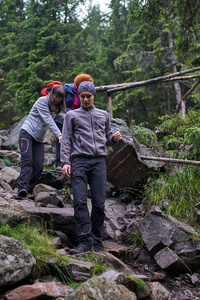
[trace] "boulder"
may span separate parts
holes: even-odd
[[[22,206],[16,200],[10,201],[10,199],[6,200],[6,197],[1,197],[0,195],[0,224],[3,225],[10,225],[22,223],[24,221],[28,219],[28,215]]]
[[[142,286],[144,287],[142,289],[141,286],[140,286],[137,279],[141,278],[141,277],[134,274],[133,276],[127,276],[123,273],[119,273],[118,271],[112,270],[107,270],[109,271],[105,271],[101,276],[109,280],[111,280],[115,282],[119,285],[123,285],[124,286],[128,289],[135,293],[137,297],[137,299],[142,299],[148,297],[150,294],[150,289],[148,284]],[[148,280],[147,278],[144,279]]]
[[[51,170],[53,171],[48,170],[44,170],[42,174],[40,179],[40,183],[47,185],[49,185],[59,190],[60,189],[64,186],[68,185],[69,186],[71,181],[70,179],[63,176],[62,174],[62,170],[57,170],[57,169],[55,170]]]
[[[24,285],[17,288],[10,292],[6,295],[5,300],[21,300],[42,299],[54,299],[58,297],[66,296],[69,293],[73,291],[74,290],[70,287],[66,285],[62,284],[58,282],[37,282],[37,283],[30,285]]]
[[[1,157],[8,160],[8,162],[12,163],[13,166],[19,166],[21,162],[21,155],[15,151],[9,150],[0,150],[0,157]]]
[[[171,296],[172,296],[170,292],[162,285],[158,282],[152,282],[151,284],[150,282],[151,292],[151,299],[154,300],[168,300],[172,298]]]
[[[157,168],[161,168],[165,164],[163,162],[149,161],[140,159],[140,156],[157,156],[152,149],[141,144],[137,140],[130,129],[122,119],[112,119],[111,124],[112,129],[113,133],[119,130],[122,135],[122,140],[107,148],[108,155],[107,156],[107,179],[115,186],[119,188],[131,188],[139,184],[139,182],[143,181],[148,178],[149,174],[156,170]]]
[[[200,237],[199,233],[192,227],[179,221],[171,216],[165,214],[161,211],[159,207],[155,206],[150,209],[150,210],[146,215],[139,223],[138,229],[139,229],[143,240],[147,248],[150,253],[156,260],[160,267],[171,273],[175,275],[180,274],[180,273],[189,269],[194,270],[200,266],[200,251],[199,242],[195,243],[194,244],[193,237],[195,237],[199,241]]]
[[[20,173],[14,169],[10,167],[3,167],[5,168],[1,169],[2,179],[6,181],[11,187],[12,188],[14,189],[16,186],[17,188],[18,180]]]
[[[26,116],[23,118],[18,122],[13,125],[8,131],[7,139],[3,142],[2,147],[2,149],[15,150],[19,150],[19,133],[24,122],[27,118],[27,116]]]
[[[27,201],[25,200],[20,202],[20,203],[24,208],[26,212],[34,222],[35,218],[45,224],[46,224],[47,227],[52,228],[53,226],[53,230],[56,230],[64,232],[72,241],[75,241],[76,235],[76,228],[74,218],[74,211],[72,207],[70,206],[66,206],[62,208],[56,207],[37,207],[35,203],[36,202]]]
[[[55,206],[60,207],[64,207],[64,204],[61,197],[58,196],[56,192],[40,192],[40,194],[39,192],[35,198],[35,202],[39,202],[44,204],[47,205],[49,204]]]
[[[106,279],[105,277],[100,277],[94,276],[93,278],[87,281],[82,284],[66,297],[63,299],[69,300],[90,299],[94,299],[98,300],[107,299],[112,300],[116,299],[137,300],[135,293],[128,290],[125,286],[121,285],[117,285],[114,281]]]
[[[0,235],[0,288],[6,286],[10,286],[28,277],[31,272],[33,267],[36,263],[35,259],[32,254],[30,250],[25,249],[22,244],[18,241],[10,237]]]

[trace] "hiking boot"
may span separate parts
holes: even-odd
[[[26,197],[28,193],[26,189],[22,189],[18,191],[18,197]]]
[[[86,252],[93,251],[93,246],[91,245],[81,243],[81,244],[78,245],[77,248],[73,249],[70,249],[69,254],[72,255],[81,253]]]

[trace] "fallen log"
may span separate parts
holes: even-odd
[[[159,83],[166,81],[174,77],[181,76],[180,78],[183,80],[183,79],[182,75],[188,73],[198,71],[200,68],[200,67],[196,67],[191,69],[185,70],[167,75],[155,78],[150,79],[145,81],[129,83],[128,85],[126,84],[124,84],[120,86],[113,88],[113,86],[108,89],[107,87],[107,92],[109,93],[126,90],[137,86],[142,86],[150,84]],[[196,76],[199,77],[199,74]],[[178,78],[175,79],[178,80]],[[98,89],[96,90],[99,91]],[[99,88],[101,87],[97,87]],[[103,88],[105,88],[104,86]]]
[[[141,159],[152,160],[165,162],[174,163],[180,163],[184,164],[193,165],[200,166],[200,161],[187,160],[181,159],[163,158],[165,157],[154,157],[140,156]]]
[[[200,69],[200,67],[196,67],[191,69],[185,70],[167,75],[155,78],[150,79],[145,81],[135,82],[124,83],[118,84],[114,84],[102,86],[96,86],[95,88],[96,92],[102,92],[106,91],[109,93],[113,92],[118,91],[118,87],[121,91],[121,89],[125,90],[133,87],[142,86],[149,84],[158,83],[162,83],[168,81],[175,81],[188,79],[199,78],[200,76],[199,74],[187,76],[181,76],[184,74],[197,71]]]

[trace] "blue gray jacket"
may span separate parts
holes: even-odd
[[[47,129],[49,128],[53,133],[56,137],[62,135],[60,131],[54,121],[54,119],[56,115],[53,111],[52,113],[49,106],[48,98],[44,96],[45,97],[40,97],[35,103],[32,108],[29,114],[27,119],[25,121],[22,126],[22,130],[23,129],[28,132],[31,136],[39,142],[44,143],[44,140]],[[64,113],[60,113],[56,116],[59,117],[63,121],[65,115]]]
[[[98,109],[93,105],[89,109],[85,109],[82,105],[79,109],[69,111],[66,115],[64,120],[62,136],[61,149],[61,159],[62,165],[69,164],[70,166],[70,157],[77,156],[87,156],[91,157],[102,156],[106,156],[106,145],[113,143],[112,136],[112,132],[110,122],[109,115],[106,111]]]

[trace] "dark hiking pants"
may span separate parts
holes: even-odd
[[[72,174],[71,179],[72,185],[72,189],[74,200],[74,216],[76,224],[77,235],[80,243],[84,243],[89,245],[93,244],[102,246],[103,224],[105,215],[104,210],[104,206],[106,195],[106,164],[105,157],[75,157],[72,162]],[[88,192],[87,185],[90,184],[92,208],[91,217],[87,206],[87,200]]]
[[[19,139],[19,145],[21,153],[21,170],[19,179],[18,184],[18,190],[23,189],[25,189],[30,193],[34,192],[33,191],[34,186],[37,184],[43,170],[44,156],[44,144],[37,141],[30,135],[26,131],[22,129],[20,132]]]

